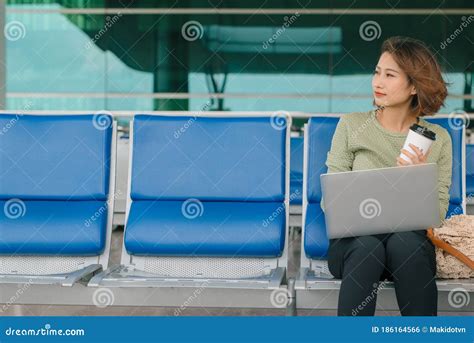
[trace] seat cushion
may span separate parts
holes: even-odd
[[[286,129],[275,127],[269,117],[222,117],[218,118],[200,117],[178,117],[147,115],[136,115],[133,122],[133,152],[131,198],[135,200],[161,200],[180,201],[195,197],[203,201],[283,201],[285,195]]]
[[[105,115],[101,118],[91,115],[24,115],[0,114],[0,126],[6,129],[0,136],[0,199],[6,200],[14,198],[37,200],[51,199],[62,200],[106,200],[109,186],[109,177],[112,135],[112,117]],[[104,120],[105,126],[100,126],[99,120]]]
[[[284,247],[285,233],[285,211],[283,203],[265,202],[199,202],[195,200],[184,201],[133,201],[131,207],[124,238],[126,248],[129,254],[153,256],[198,256],[221,257],[275,257],[280,256]]]
[[[320,203],[309,203],[307,209],[305,222],[304,245],[304,249],[307,257],[312,258],[325,258],[327,255],[327,251],[329,246],[329,242],[326,231],[325,218],[324,213],[321,208]]]
[[[0,208],[4,210],[0,214],[0,254],[7,255],[62,255],[66,256],[73,255],[99,255],[104,251],[106,236],[107,210],[106,201],[20,201],[16,199],[5,201],[0,201]]]

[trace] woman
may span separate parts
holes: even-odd
[[[365,113],[354,113],[343,116],[339,121],[326,162],[329,173],[400,166],[411,164],[398,156],[403,153],[414,164],[437,163],[439,175],[439,189],[440,217],[444,220],[448,207],[452,157],[451,138],[447,131],[439,126],[426,121],[421,117],[435,114],[441,107],[447,95],[446,85],[441,75],[440,67],[429,49],[420,41],[403,37],[392,37],[383,43],[381,54],[373,75],[372,86],[376,110]],[[387,278],[394,281],[398,304],[402,315],[437,315],[437,287],[435,282],[436,266],[434,245],[426,238],[426,230],[380,235],[364,236],[331,240],[328,255],[329,270],[337,278],[342,279],[338,305],[338,315],[374,315],[379,281]],[[436,132],[436,140],[426,153],[412,145],[416,155],[402,149],[410,127],[414,122]]]

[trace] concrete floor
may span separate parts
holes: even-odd
[[[12,305],[4,312],[0,312],[0,316],[174,316],[175,308],[151,307],[135,307],[113,306],[104,308],[100,308],[93,306],[57,306],[35,305]],[[199,308],[187,308],[179,315],[190,316],[285,316],[287,311],[280,309],[253,309]],[[295,277],[299,267],[301,236],[298,231],[292,238],[290,235],[289,248],[289,264],[288,273],[289,277]],[[123,234],[123,229],[118,229],[113,232],[111,247],[111,257],[109,265],[119,264]],[[336,310],[298,310],[298,316],[332,316],[336,315]],[[388,316],[396,316],[400,315],[398,311],[377,311],[375,315]],[[455,316],[467,314],[454,312],[440,312],[439,315]]]

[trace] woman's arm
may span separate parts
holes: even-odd
[[[438,176],[438,186],[440,206],[440,218],[442,222],[445,218],[448,210],[450,197],[449,190],[451,185],[452,171],[452,143],[450,135],[446,132],[443,138],[443,144],[440,156],[437,162],[439,175]]]

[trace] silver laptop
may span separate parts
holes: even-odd
[[[321,174],[321,181],[327,234],[330,239],[426,229],[430,227],[439,227],[438,169],[435,163],[428,164],[336,173]]]

